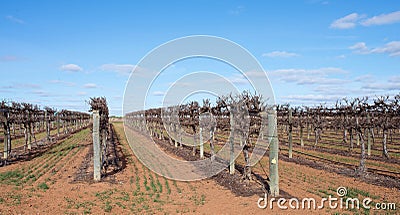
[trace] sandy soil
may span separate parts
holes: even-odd
[[[276,202],[273,209],[259,209],[256,202],[262,195],[256,192],[252,195],[248,193],[241,195],[231,190],[227,184],[214,178],[193,182],[179,182],[166,179],[150,171],[139,162],[130,149],[124,137],[122,124],[116,123],[115,128],[119,141],[117,146],[126,163],[121,171],[106,176],[102,182],[94,183],[91,179],[91,154],[91,135],[89,129],[81,131],[64,140],[45,153],[31,160],[17,163],[0,168],[0,214],[82,214],[86,213],[99,214],[109,213],[118,214],[294,214],[334,214],[335,212],[351,214],[369,212],[363,209],[357,210],[339,209],[335,210],[326,208],[317,210],[284,210],[277,208]],[[368,184],[357,179],[291,162],[280,161],[280,188],[286,198],[295,197],[299,199],[312,197],[319,201],[323,197],[330,195],[337,197],[336,190],[340,185],[347,188],[348,194],[363,198],[370,196],[374,202],[395,202],[400,208],[400,191],[397,189]],[[253,168],[256,173],[266,176],[259,164]],[[374,212],[397,214],[398,210]],[[264,158],[261,162],[266,168],[268,158]]]

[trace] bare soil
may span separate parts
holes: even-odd
[[[210,179],[192,182],[183,182],[166,179],[150,171],[134,156],[127,143],[121,123],[115,123],[115,149],[118,165],[109,167],[106,175],[101,182],[95,183],[92,179],[92,149],[90,128],[80,131],[68,138],[57,142],[54,146],[35,157],[0,168],[0,214],[102,214],[106,213],[121,214],[294,214],[325,214],[344,213],[348,214],[359,213],[380,213],[397,214],[399,210],[379,211],[333,209],[328,208],[312,210],[307,209],[291,210],[279,209],[275,203],[273,208],[261,209],[257,207],[257,200],[264,195],[261,182],[255,180],[249,184],[241,181],[240,168],[243,164],[243,160],[238,160],[238,173],[232,176],[228,172],[224,171]],[[360,198],[371,197],[375,203],[382,202],[394,202],[400,207],[400,192],[398,188],[368,183],[361,179],[352,177],[324,168],[317,168],[300,160],[296,162],[279,159],[281,193],[284,198],[314,198],[318,201],[329,195],[336,197],[336,189],[340,186],[346,187],[349,194],[354,195]],[[160,146],[167,151],[185,159],[193,159],[189,149],[178,149],[164,141],[159,141]],[[264,180],[268,180],[263,168],[268,166],[268,157],[264,157],[257,165],[253,167],[253,171]]]

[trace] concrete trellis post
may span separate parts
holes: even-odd
[[[301,147],[304,147],[304,142],[303,137],[304,129],[302,121],[302,119],[300,119],[300,143]]]
[[[6,159],[8,158],[8,147],[7,140],[7,136],[5,133],[4,138],[4,145],[3,158]]]
[[[93,154],[94,168],[94,180],[96,181],[100,181],[101,177],[101,160],[100,141],[100,130],[99,132],[100,120],[99,111],[97,110],[93,110],[93,150],[94,156]]]
[[[183,130],[182,129],[184,128],[179,128],[179,144],[182,149],[183,146]]]
[[[204,158],[204,151],[203,136],[203,129],[204,128],[200,127],[199,136],[200,152],[200,157],[201,159]]]
[[[230,174],[234,174],[235,172],[235,162],[234,145],[234,136],[235,132],[234,117],[234,112],[233,108],[230,108],[230,120],[231,130],[229,138],[230,152],[230,161],[229,166]]]
[[[32,142],[32,122],[28,122],[28,134],[27,132],[28,136],[27,135],[28,139],[28,150],[31,150],[32,148],[31,144]],[[31,118],[31,114],[28,112],[27,118],[30,120],[32,120]]]
[[[60,135],[60,117],[58,112],[56,113],[57,127],[57,137],[61,136]]]
[[[196,155],[196,147],[197,149],[196,144],[196,131],[194,131],[193,138],[192,154],[192,156],[194,156]]]
[[[46,140],[49,141],[50,141],[50,129],[51,131],[50,125],[50,121],[47,110],[45,110],[45,122],[44,122],[46,130]]]
[[[288,115],[289,129],[288,137],[289,147],[289,153],[288,151],[289,158],[292,158],[293,142],[292,133],[293,127],[292,122],[293,124],[292,116],[293,116],[292,112],[292,108],[289,108],[289,117]]]
[[[279,196],[279,184],[278,163],[278,154],[279,146],[277,134],[277,115],[275,110],[268,112],[268,138],[270,142],[269,151],[269,161],[270,183],[270,192],[273,197]]]
[[[48,138],[47,135],[47,129],[48,125],[47,122],[48,113],[46,109],[44,112],[44,118],[43,123],[44,129],[46,133],[46,140]]]
[[[213,162],[215,158],[215,154],[214,145],[213,140],[214,142],[214,134],[215,128],[211,128],[210,133],[210,145],[211,157],[211,161]]]
[[[177,147],[178,147],[177,133],[176,124],[175,123],[173,124],[174,128],[173,126],[174,138],[174,146]]]

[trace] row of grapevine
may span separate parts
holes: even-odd
[[[116,153],[113,130],[112,126],[109,122],[109,111],[106,98],[104,97],[95,97],[90,99],[89,103],[91,107],[89,111],[93,113],[93,150],[94,172],[94,181],[100,181],[102,176],[104,176],[107,172],[108,167],[112,165],[117,168],[120,168],[118,157]]]
[[[214,140],[218,134],[227,137],[223,134],[229,133],[228,138],[230,152],[229,165],[229,170],[231,174],[235,174],[235,160],[234,151],[242,149],[243,155],[245,162],[244,170],[242,174],[242,180],[247,181],[252,180],[250,155],[254,149],[255,143],[259,137],[267,139],[267,135],[272,141],[270,148],[270,159],[274,161],[270,163],[270,190],[273,195],[279,195],[278,176],[278,144],[276,136],[276,114],[272,106],[268,106],[264,103],[261,96],[244,91],[243,93],[236,95],[221,96],[217,98],[215,106],[212,106],[209,99],[204,99],[201,107],[198,102],[194,101],[184,105],[138,111],[129,113],[124,116],[125,125],[142,132],[147,132],[153,137],[159,139],[165,139],[176,147],[187,145],[191,147],[194,157],[199,147],[199,158],[204,160],[204,146],[205,142],[209,142],[210,150],[210,158],[213,162],[215,152]],[[186,136],[192,136],[193,141],[184,140]]]
[[[304,133],[306,132],[308,140],[312,131],[314,134],[314,147],[318,147],[318,143],[322,141],[322,133],[332,131],[336,132],[336,137],[342,139],[341,145],[348,147],[348,151],[352,152],[355,142],[360,148],[360,164],[357,172],[361,174],[366,171],[365,162],[366,156],[371,156],[371,149],[372,145],[377,143],[377,135],[382,134],[381,148],[382,156],[389,159],[389,155],[387,147],[388,139],[393,143],[393,136],[400,128],[399,119],[400,121],[400,94],[393,96],[381,96],[371,100],[367,97],[351,99],[346,99],[338,100],[333,108],[325,105],[321,105],[314,107],[290,107],[290,105],[281,105],[277,107],[278,117],[278,123],[288,135],[289,158],[292,157],[293,140],[292,135],[293,129],[297,129],[299,132],[300,147],[304,147]]]
[[[67,134],[84,127],[88,125],[90,120],[89,114],[75,111],[64,110],[58,111],[52,108],[46,107],[42,109],[39,106],[28,103],[8,102],[2,101],[0,104],[0,120],[2,124],[2,129],[4,145],[3,158],[6,162],[12,155],[12,149],[17,148],[12,146],[12,141],[20,138],[24,138],[23,150],[28,151],[32,150],[32,145],[37,142],[36,135],[42,132],[45,132],[44,142],[49,142],[63,134]],[[53,130],[58,130],[55,136],[49,133]]]

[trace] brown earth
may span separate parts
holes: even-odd
[[[229,178],[229,173],[223,172],[213,178],[194,182],[181,182],[166,179],[150,171],[138,161],[127,144],[121,123],[115,123],[114,127],[118,138],[117,148],[119,160],[126,163],[119,172],[115,171],[109,174],[98,183],[93,182],[90,177],[92,173],[91,158],[91,135],[89,129],[83,130],[60,142],[55,146],[39,156],[27,161],[19,162],[0,168],[0,214],[81,214],[85,213],[100,214],[108,213],[119,214],[294,214],[332,214],[336,212],[349,214],[358,213],[367,213],[367,210],[322,209],[310,210],[284,210],[277,208],[276,201],[273,209],[258,209],[257,200],[263,195],[257,189],[257,184],[250,185],[253,191],[247,189],[245,183],[241,183],[239,174]],[[359,179],[293,162],[280,160],[280,186],[283,196],[287,198],[295,197],[299,199],[314,197],[318,202],[323,197],[330,195],[337,197],[336,190],[339,186],[347,187],[348,194],[362,198],[368,196],[372,198],[374,202],[395,202],[399,208],[400,193],[398,189],[369,184]],[[264,168],[268,166],[268,158],[264,157],[252,170],[266,179]],[[372,212],[397,214],[398,210]],[[239,192],[242,188],[247,192]],[[239,164],[243,161],[238,160]]]

